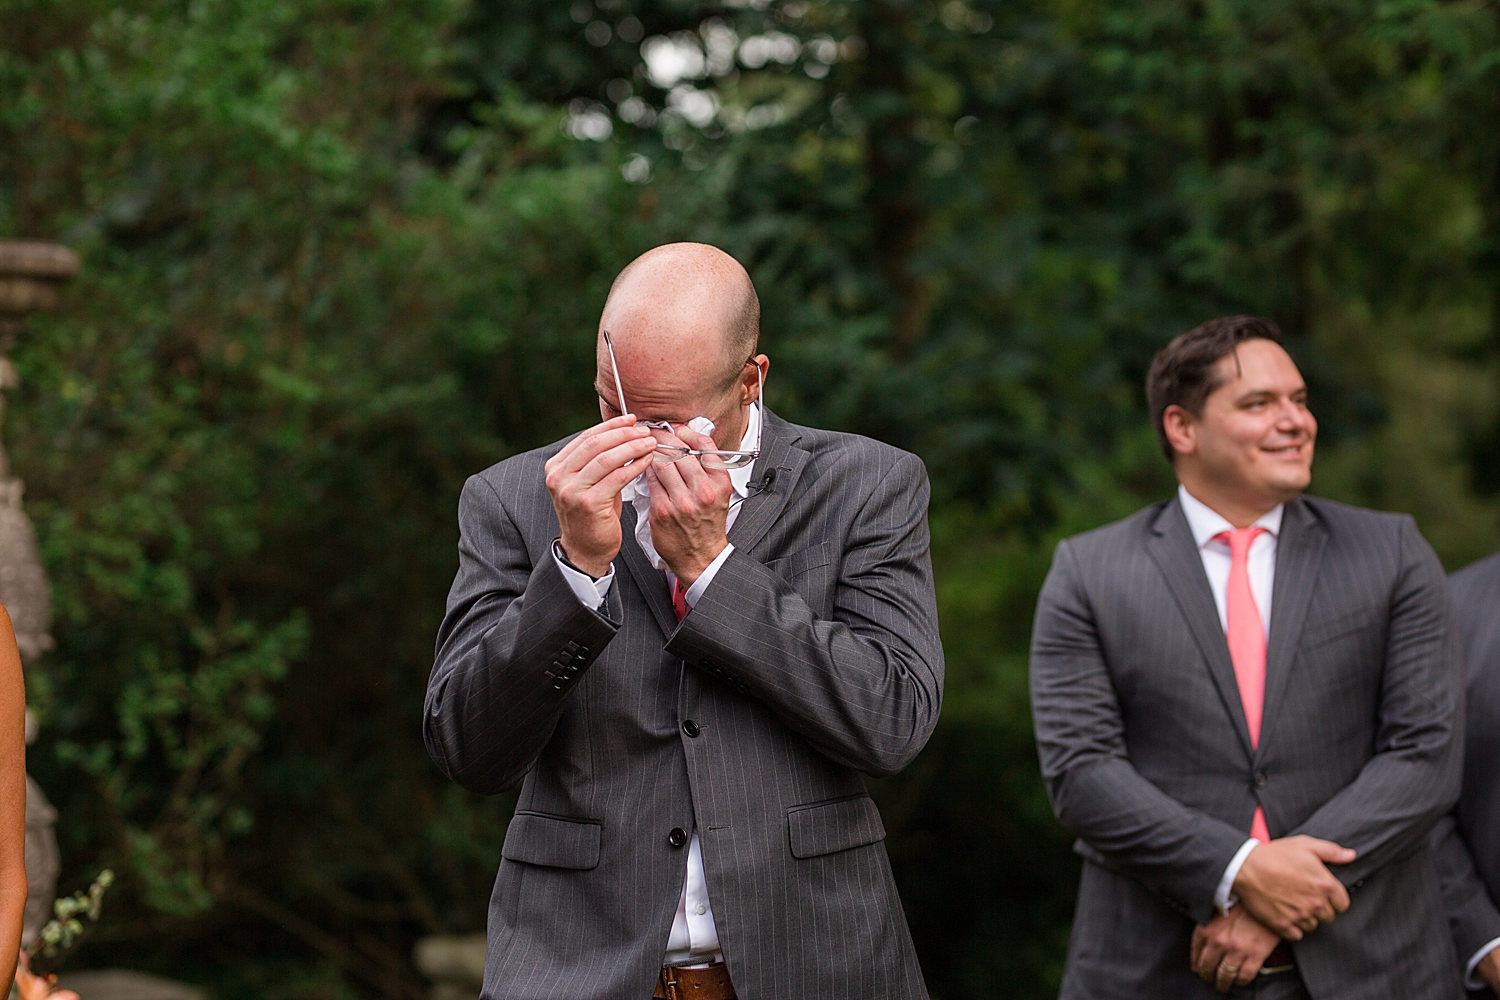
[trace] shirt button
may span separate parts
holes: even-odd
[[[692,720],[687,720],[682,723],[682,729],[685,735],[691,738],[695,738],[699,736],[701,731],[699,726]]]
[[[699,915],[705,915],[707,907],[705,903],[699,903],[696,907],[695,913]]]
[[[676,848],[682,848],[688,841],[688,834],[681,828],[674,828],[669,832],[668,841],[671,847]]]

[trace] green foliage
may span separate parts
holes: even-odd
[[[1142,412],[1140,382],[1151,355],[1169,336],[1213,314],[1254,311],[1280,320],[1311,383],[1323,433],[1315,489],[1341,499],[1410,512],[1455,567],[1500,543],[1500,14],[1479,0],[1021,0],[740,1],[194,0],[13,0],[0,6],[0,235],[66,239],[85,259],[58,315],[37,321],[13,352],[23,379],[4,428],[54,583],[59,648],[27,679],[45,725],[31,765],[62,810],[66,871],[110,863],[122,880],[80,960],[150,965],[236,996],[418,996],[409,948],[416,935],[479,929],[512,801],[469,797],[438,778],[418,740],[421,695],[454,558],[456,496],[466,475],[590,421],[594,325],[611,277],[640,250],[674,238],[714,241],[747,263],[762,295],[771,405],[791,419],[874,434],[922,454],[934,478],[934,547],[950,676],[943,725],[916,766],[876,787],[914,934],[935,996],[1045,996],[1057,986],[1076,869],[1037,780],[1024,684],[1033,600],[1056,540],[1166,495],[1171,483]]]
[[[58,899],[53,902],[54,918],[41,928],[36,941],[28,951],[32,957],[38,954],[48,959],[74,946],[86,929],[81,918],[85,917],[92,923],[99,919],[104,895],[115,879],[113,872],[106,868],[95,879],[87,891]]]

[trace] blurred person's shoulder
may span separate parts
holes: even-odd
[[[1419,539],[1419,545],[1426,546],[1426,542],[1411,514],[1364,508],[1320,497],[1305,494],[1288,503],[1298,505],[1327,531],[1332,549],[1351,550],[1363,558],[1375,556],[1379,563],[1388,560],[1393,570],[1402,560],[1403,536],[1409,535]]]
[[[1176,502],[1175,496],[1149,505],[1124,518],[1065,538],[1060,545],[1066,545],[1076,556],[1108,563],[1113,562],[1123,551],[1140,551],[1145,540],[1155,532],[1159,520],[1168,513],[1167,508]]]
[[[1489,556],[1482,558],[1452,573],[1449,578],[1451,588],[1455,598],[1463,596],[1500,598],[1500,551]]]
[[[1407,525],[1415,527],[1414,519],[1408,514],[1379,511],[1303,494],[1287,502],[1287,509],[1300,505],[1312,520],[1320,522],[1334,534],[1397,539]],[[1186,516],[1167,508],[1178,506],[1176,495],[1149,505],[1122,519],[1066,538],[1067,545],[1076,549],[1108,548],[1121,544],[1130,544],[1165,527],[1164,518]]]

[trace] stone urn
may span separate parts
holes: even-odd
[[[34,529],[21,504],[25,485],[12,475],[0,436],[0,601],[11,616],[23,665],[29,667],[54,645],[50,632],[50,585],[41,561]],[[18,375],[8,354],[23,333],[27,315],[56,306],[60,284],[77,274],[80,261],[72,251],[58,244],[26,241],[0,241],[0,393],[17,387]],[[38,785],[28,775],[27,786],[25,861],[29,888],[24,921],[23,946],[29,946],[51,915],[60,860],[54,829],[57,814]],[[28,711],[26,737],[28,745],[35,737],[35,721]],[[0,421],[4,415],[5,397],[0,394]]]
[[[446,935],[423,938],[417,942],[414,951],[414,962],[420,972],[434,984],[427,1000],[478,1000],[483,983],[487,943],[486,934],[452,936]]]

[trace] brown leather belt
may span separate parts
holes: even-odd
[[[1293,971],[1296,967],[1294,955],[1290,944],[1284,940],[1279,942],[1264,962],[1260,970],[1259,975],[1270,975]]]
[[[662,1000],[735,1000],[736,995],[728,974],[726,964],[721,963],[705,968],[663,967],[652,997]]]

